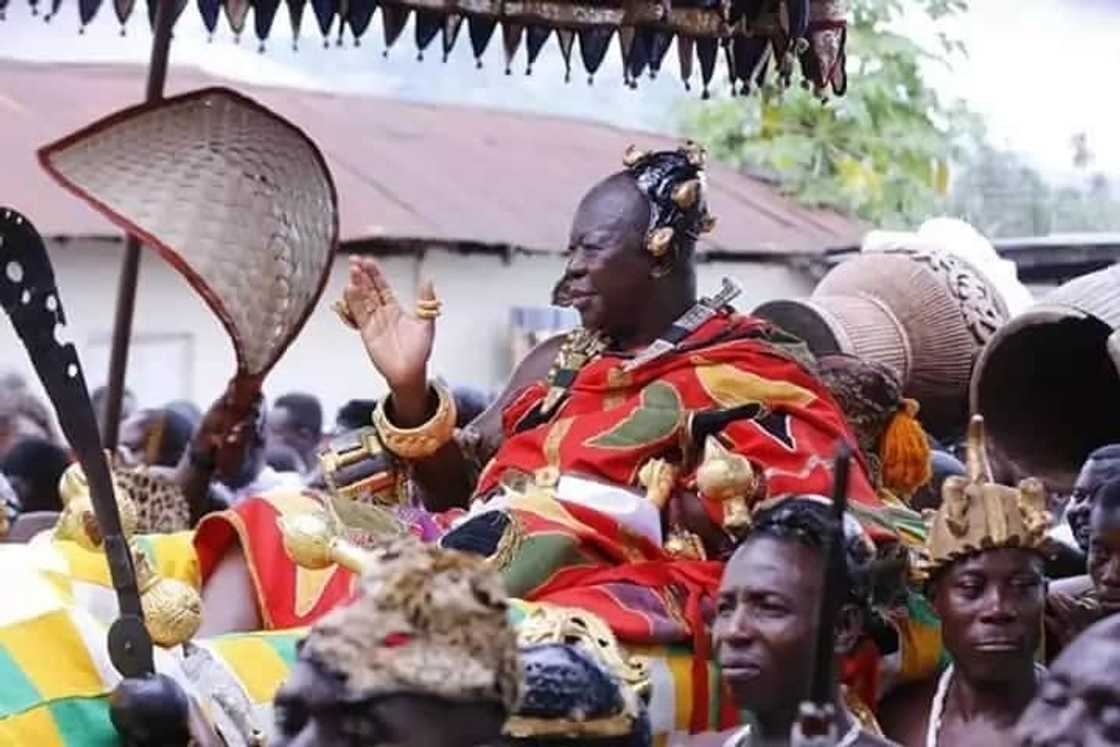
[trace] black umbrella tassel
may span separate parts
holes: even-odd
[[[6,20],[6,8],[8,4],[8,0],[0,0],[0,21]]]
[[[346,18],[347,23],[355,40],[355,45],[359,45],[361,37],[365,34],[371,24],[372,18],[377,6],[376,0],[349,0]]]
[[[703,85],[702,98],[706,99],[710,98],[709,86],[714,74],[719,47],[719,40],[710,38],[699,38],[696,43],[697,54],[700,64],[701,76]]]
[[[672,42],[673,37],[670,32],[659,30],[655,30],[651,32],[651,37],[649,47],[649,65],[651,77],[656,77],[659,73],[664,59]]]
[[[150,28],[154,31],[156,18],[156,11],[158,4],[161,0],[147,0],[147,10]],[[186,0],[176,0],[173,10],[174,17],[172,22],[173,26],[184,10],[186,5]]]
[[[338,0],[310,0],[313,12],[319,29],[324,42],[324,47],[329,46],[329,36],[334,19],[338,11]]]
[[[258,51],[264,52],[265,44],[279,8],[280,0],[251,0],[254,14],[254,29],[260,45]]]
[[[629,70],[632,87],[636,87],[636,83],[646,70],[651,59],[653,30],[643,28],[637,31],[629,56],[630,66]]]
[[[293,49],[298,49],[298,42],[306,0],[285,0],[287,6],[293,37],[292,41]],[[208,2],[211,0],[199,0],[200,4],[203,2]]]
[[[783,0],[784,10],[783,18],[785,29],[793,45],[797,47],[796,52],[800,53],[806,46],[805,38],[808,32],[810,17],[810,0]]]
[[[95,17],[101,4],[101,0],[79,0],[79,14],[81,26],[83,27],[89,24]],[[2,16],[2,9],[7,0],[0,0],[0,16]]]
[[[629,86],[630,84],[630,58],[636,35],[636,31],[634,27],[630,26],[620,26],[618,32],[620,56],[621,56],[623,73],[623,84]]]
[[[589,84],[591,83],[595,74],[601,66],[609,48],[614,31],[612,27],[592,27],[579,31],[580,47],[580,52],[584,67],[588,75]]]
[[[121,34],[123,36],[125,32],[124,28],[134,8],[135,0],[114,0],[114,11],[118,20],[122,27]],[[217,2],[214,0],[215,4],[215,19],[217,12]]]
[[[533,66],[546,42],[551,34],[551,29],[546,26],[537,26],[533,25],[528,27],[526,33],[527,62],[526,71],[526,75],[531,75]]]
[[[463,25],[464,17],[459,14],[449,14],[444,21],[441,31],[442,50],[443,54],[442,59],[446,64],[450,54],[453,49]]]
[[[557,40],[560,48],[565,67],[565,83],[570,82],[571,76],[571,56],[575,39],[575,32],[569,29],[557,29]]]
[[[249,0],[223,0],[223,9],[228,23],[235,36],[235,40],[239,41],[246,24],[249,7]]]
[[[418,52],[418,60],[423,60],[423,53],[435,38],[444,22],[444,15],[438,12],[429,10],[416,9],[414,27],[415,35],[415,41]]]
[[[691,91],[691,78],[693,74],[693,67],[695,52],[695,40],[692,36],[678,35],[676,40],[677,44],[678,56],[680,75],[686,89]]]
[[[482,57],[495,31],[497,24],[496,20],[490,17],[470,16],[467,21],[470,40],[477,67],[482,68]]]
[[[505,75],[512,75],[512,63],[521,45],[524,31],[524,25],[506,20],[502,25],[502,38],[505,66]]]
[[[380,5],[385,49],[384,55],[388,56],[389,49],[393,46],[400,36],[408,20],[409,12],[407,8],[392,4]]]
[[[732,23],[736,22],[739,18],[745,18],[748,27],[754,26],[761,16],[769,1],[770,0],[733,0],[731,7],[730,19]]]
[[[48,24],[57,13],[61,5],[62,0],[51,0],[51,7],[49,12],[44,18],[45,23],[46,21]]]
[[[770,46],[766,37],[736,36],[732,42],[734,65],[734,77],[742,82],[744,95],[749,94],[761,68],[770,58]]]

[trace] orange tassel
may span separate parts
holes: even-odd
[[[905,399],[902,406],[895,414],[888,425],[880,444],[881,475],[883,486],[900,497],[907,498],[932,478],[931,453],[927,437],[916,417],[919,410],[919,404],[911,399]]]

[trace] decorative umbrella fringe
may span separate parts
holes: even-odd
[[[293,30],[293,47],[298,43],[305,7],[309,4],[326,47],[333,29],[340,47],[347,27],[356,47],[370,28],[374,12],[380,8],[386,52],[397,42],[411,14],[416,13],[414,42],[420,57],[438,34],[442,37],[442,54],[445,61],[457,42],[462,21],[467,21],[471,46],[479,65],[500,23],[506,72],[510,72],[525,41],[527,74],[555,31],[568,78],[574,39],[579,37],[580,57],[589,82],[598,71],[617,32],[623,63],[623,82],[634,88],[644,72],[655,78],[673,41],[677,41],[682,81],[689,87],[694,58],[698,58],[705,99],[717,74],[730,82],[732,92],[747,94],[771,82],[787,88],[799,72],[802,85],[822,98],[843,94],[846,84],[847,9],[844,0],[693,0],[686,5],[664,0],[595,5],[585,0],[410,0],[284,0]],[[244,32],[249,12],[253,12],[253,29],[263,51],[281,0],[197,0],[197,7],[207,30],[213,35],[222,14],[237,39]],[[91,22],[105,0],[77,0],[81,27]],[[112,0],[115,13],[123,27],[135,8],[135,0]],[[49,0],[49,20],[66,0]],[[146,0],[146,10],[151,23],[158,0]],[[187,0],[174,0],[176,17],[184,11]],[[35,12],[45,0],[27,0]],[[0,0],[0,10],[10,3]]]

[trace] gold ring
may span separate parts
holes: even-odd
[[[416,315],[422,319],[434,319],[440,317],[442,306],[442,302],[438,299],[419,299],[416,303]]]
[[[343,297],[333,303],[331,307],[345,325],[354,330],[358,330],[359,327],[350,310],[345,297]]]

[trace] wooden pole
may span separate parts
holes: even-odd
[[[133,321],[140,260],[140,240],[129,234],[119,279],[117,301],[111,345],[107,395],[104,406],[103,435],[103,448],[115,450],[118,440],[129,348]],[[174,0],[157,0],[154,36],[151,50],[145,97],[145,103],[153,103],[163,99],[173,26],[175,19]]]

